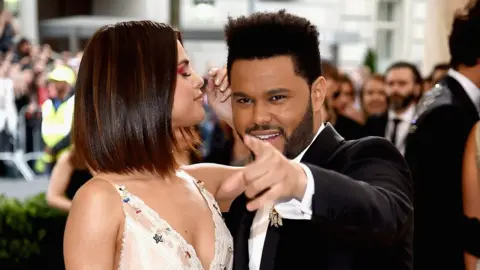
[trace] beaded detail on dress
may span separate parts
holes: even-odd
[[[132,194],[123,186],[115,185],[122,198],[125,215],[125,220],[120,259],[119,266],[120,270],[133,270],[167,269],[171,270],[186,269],[198,270],[203,269],[201,262],[194,249],[189,243],[152,209],[145,204],[140,198]],[[215,252],[209,270],[219,270],[232,269],[233,261],[233,240],[223,220],[219,206],[213,197],[208,191],[204,189],[202,183],[198,181],[183,171],[178,171],[177,176],[195,184],[208,205],[211,212],[215,228]]]

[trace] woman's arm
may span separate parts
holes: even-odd
[[[70,161],[71,157],[71,153],[70,151],[60,156],[52,172],[46,198],[49,205],[55,208],[66,211],[68,212],[70,208],[72,203],[70,199],[66,197],[65,193],[70,181],[71,176],[75,168],[73,166]]]
[[[95,270],[114,269],[116,264],[115,259],[117,240],[120,234],[120,224],[124,217],[120,202],[119,195],[110,183],[102,180],[92,179],[80,188],[73,201],[70,211],[65,231],[64,242],[64,257],[67,270],[85,270],[83,269]]]
[[[472,129],[469,135],[466,145],[464,154],[462,184],[462,190],[464,213],[466,216],[480,219],[480,190],[479,177],[477,163],[477,148],[476,135],[478,127],[478,123]],[[464,253],[466,270],[476,270],[477,258],[468,253]]]
[[[224,198],[224,196],[219,196],[218,191],[222,183],[233,175],[242,171],[244,167],[237,167],[227,166],[210,163],[201,163],[182,167],[188,174],[192,176],[196,179],[201,181],[204,183],[204,187],[214,196],[218,203],[220,207],[222,212],[228,212],[229,208],[235,197],[231,198]]]

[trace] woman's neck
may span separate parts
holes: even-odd
[[[183,151],[175,154],[176,161],[181,165],[189,165],[191,164],[190,155],[188,151]]]

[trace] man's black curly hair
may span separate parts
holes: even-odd
[[[239,59],[264,59],[279,56],[291,56],[294,64],[296,73],[306,79],[310,86],[321,74],[321,61],[319,47],[319,34],[316,27],[311,22],[304,18],[288,13],[284,10],[276,12],[260,12],[252,14],[248,16],[242,16],[236,19],[229,17],[228,22],[225,27],[225,32],[228,49],[228,56],[227,69],[229,78],[233,62]]]
[[[471,67],[477,65],[480,60],[480,1],[470,1],[466,8],[457,12],[453,24],[452,30],[449,39],[449,45],[451,57],[451,66],[456,68],[461,64]]]

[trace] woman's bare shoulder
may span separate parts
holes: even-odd
[[[95,213],[108,213],[108,215],[112,215],[120,211],[111,211],[114,210],[121,210],[121,199],[119,194],[113,185],[105,180],[98,178],[94,177],[82,186],[77,192],[74,197],[72,204],[73,204],[72,208],[87,212],[92,211]]]
[[[80,188],[75,195],[69,214],[64,236],[64,251],[67,267],[67,269],[80,269],[77,264],[82,263],[85,267],[92,266],[98,266],[100,261],[106,261],[108,265],[113,262],[113,254],[123,218],[123,211],[119,194],[111,184],[101,179],[93,178]]]

